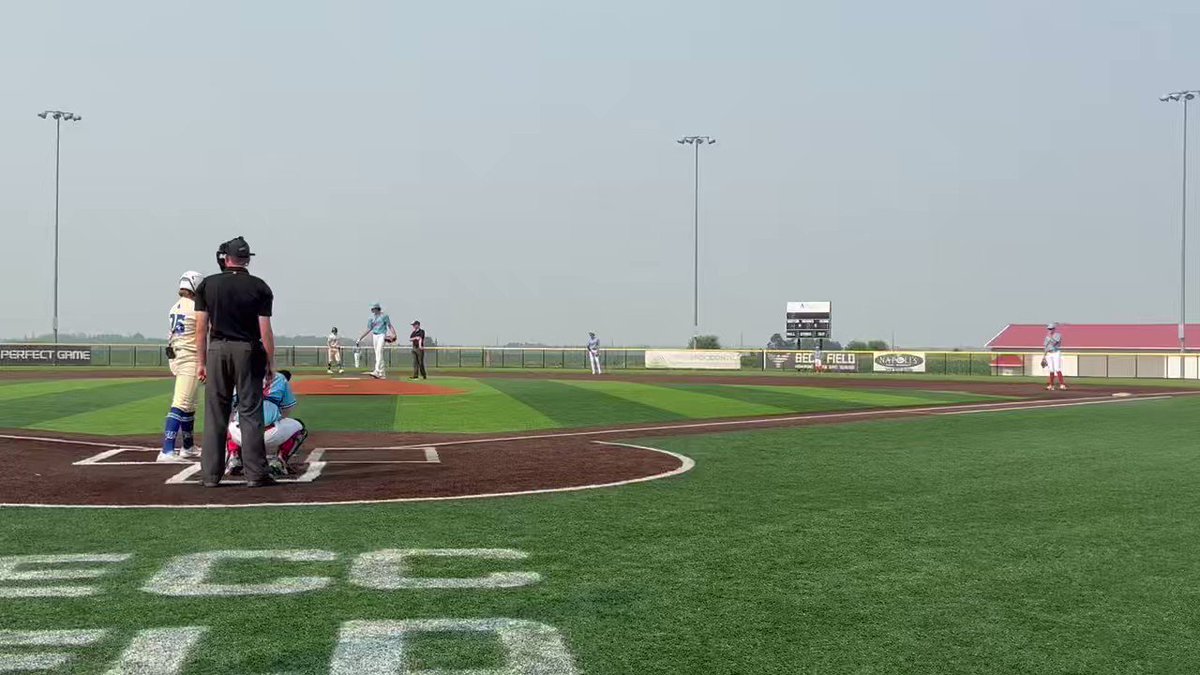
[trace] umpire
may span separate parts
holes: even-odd
[[[263,420],[263,390],[265,377],[273,370],[274,338],[271,323],[273,292],[263,280],[250,274],[247,268],[253,255],[246,241],[240,236],[221,245],[217,252],[217,261],[222,273],[207,277],[196,290],[196,313],[198,378],[206,383],[204,440],[201,457],[201,473],[204,487],[217,487],[226,470],[226,432],[230,419],[233,393],[236,387],[242,444],[241,455],[248,487],[262,487],[276,484],[269,473],[265,454]]]

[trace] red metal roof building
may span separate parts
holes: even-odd
[[[1178,324],[1059,324],[1058,331],[1063,337],[1062,347],[1065,352],[1091,351],[1096,352],[1178,352],[1180,348],[1178,337]],[[1010,324],[985,345],[992,351],[1039,352],[1043,349],[1043,341],[1048,331],[1045,324]],[[1200,351],[1200,324],[1188,324],[1185,331],[1187,351]]]

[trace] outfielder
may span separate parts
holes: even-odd
[[[380,303],[376,302],[371,307],[371,315],[368,320],[367,328],[356,342],[356,347],[366,336],[371,334],[375,353],[375,361],[374,368],[369,374],[375,379],[385,379],[384,350],[385,343],[394,342],[397,334],[389,316],[383,313]]]
[[[1055,375],[1057,374],[1060,390],[1066,390],[1062,367],[1062,337],[1058,330],[1058,323],[1051,323],[1047,325],[1048,333],[1044,341],[1044,353],[1042,365],[1049,372],[1049,380],[1046,390],[1053,390]]]
[[[602,374],[600,358],[600,342],[594,332],[589,332],[589,339],[587,343],[587,352],[591,368],[592,375],[598,375]]]
[[[337,327],[333,327],[330,334],[327,338],[327,372],[333,375],[335,363],[337,366],[337,373],[341,374],[345,371],[342,366],[342,349]]]
[[[174,393],[170,409],[167,415],[162,450],[155,461],[178,463],[199,457],[199,450],[194,447],[194,432],[196,391],[198,386],[197,367],[197,341],[195,311],[195,290],[203,279],[203,274],[195,271],[187,271],[180,278],[178,288],[178,299],[169,312],[170,328],[166,353],[169,359],[170,370],[175,377]],[[176,452],[176,440],[182,435],[182,450]]]
[[[273,476],[285,476],[292,472],[287,462],[298,450],[308,434],[302,422],[292,416],[298,403],[290,384],[291,371],[281,370],[273,374],[273,378],[263,391],[264,442],[269,470]],[[242,464],[240,455],[242,438],[236,412],[228,426],[227,447],[227,473],[234,476],[242,472]]]

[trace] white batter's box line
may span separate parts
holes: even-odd
[[[381,465],[388,464],[441,464],[440,457],[437,448],[430,446],[407,446],[403,447],[385,447],[327,448],[317,448],[311,451],[308,458],[308,462],[321,461],[327,464],[369,464]],[[422,450],[424,454],[423,459],[401,460],[382,460],[364,459],[348,460],[332,459],[326,454],[332,451],[378,451],[380,450]]]
[[[162,466],[164,465],[156,462],[116,460],[118,461],[104,461],[111,457],[115,457],[126,452],[161,452],[156,448],[145,448],[115,447],[101,452],[95,455],[73,462],[72,465],[77,466]]]
[[[284,484],[312,483],[319,477],[326,466],[326,462],[310,460],[304,473],[298,476],[290,477],[276,477],[275,481]],[[200,485],[202,481],[194,478],[201,472],[201,467],[198,463],[187,467],[163,482],[169,485],[187,485],[191,486]],[[246,479],[242,478],[236,478],[224,477],[221,481],[221,485],[245,485]]]

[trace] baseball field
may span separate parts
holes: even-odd
[[[152,462],[172,381],[143,372],[67,376],[25,371],[0,373],[0,568],[0,671],[95,673],[1064,673],[1199,672],[1196,543],[1200,533],[1199,459],[1194,451],[1200,401],[1190,390],[1105,383],[1046,393],[1035,381],[958,378],[749,377],[477,373],[403,387],[400,394],[363,392],[356,381],[299,375],[299,416],[309,427],[306,479],[263,490],[198,488],[187,468]]]

